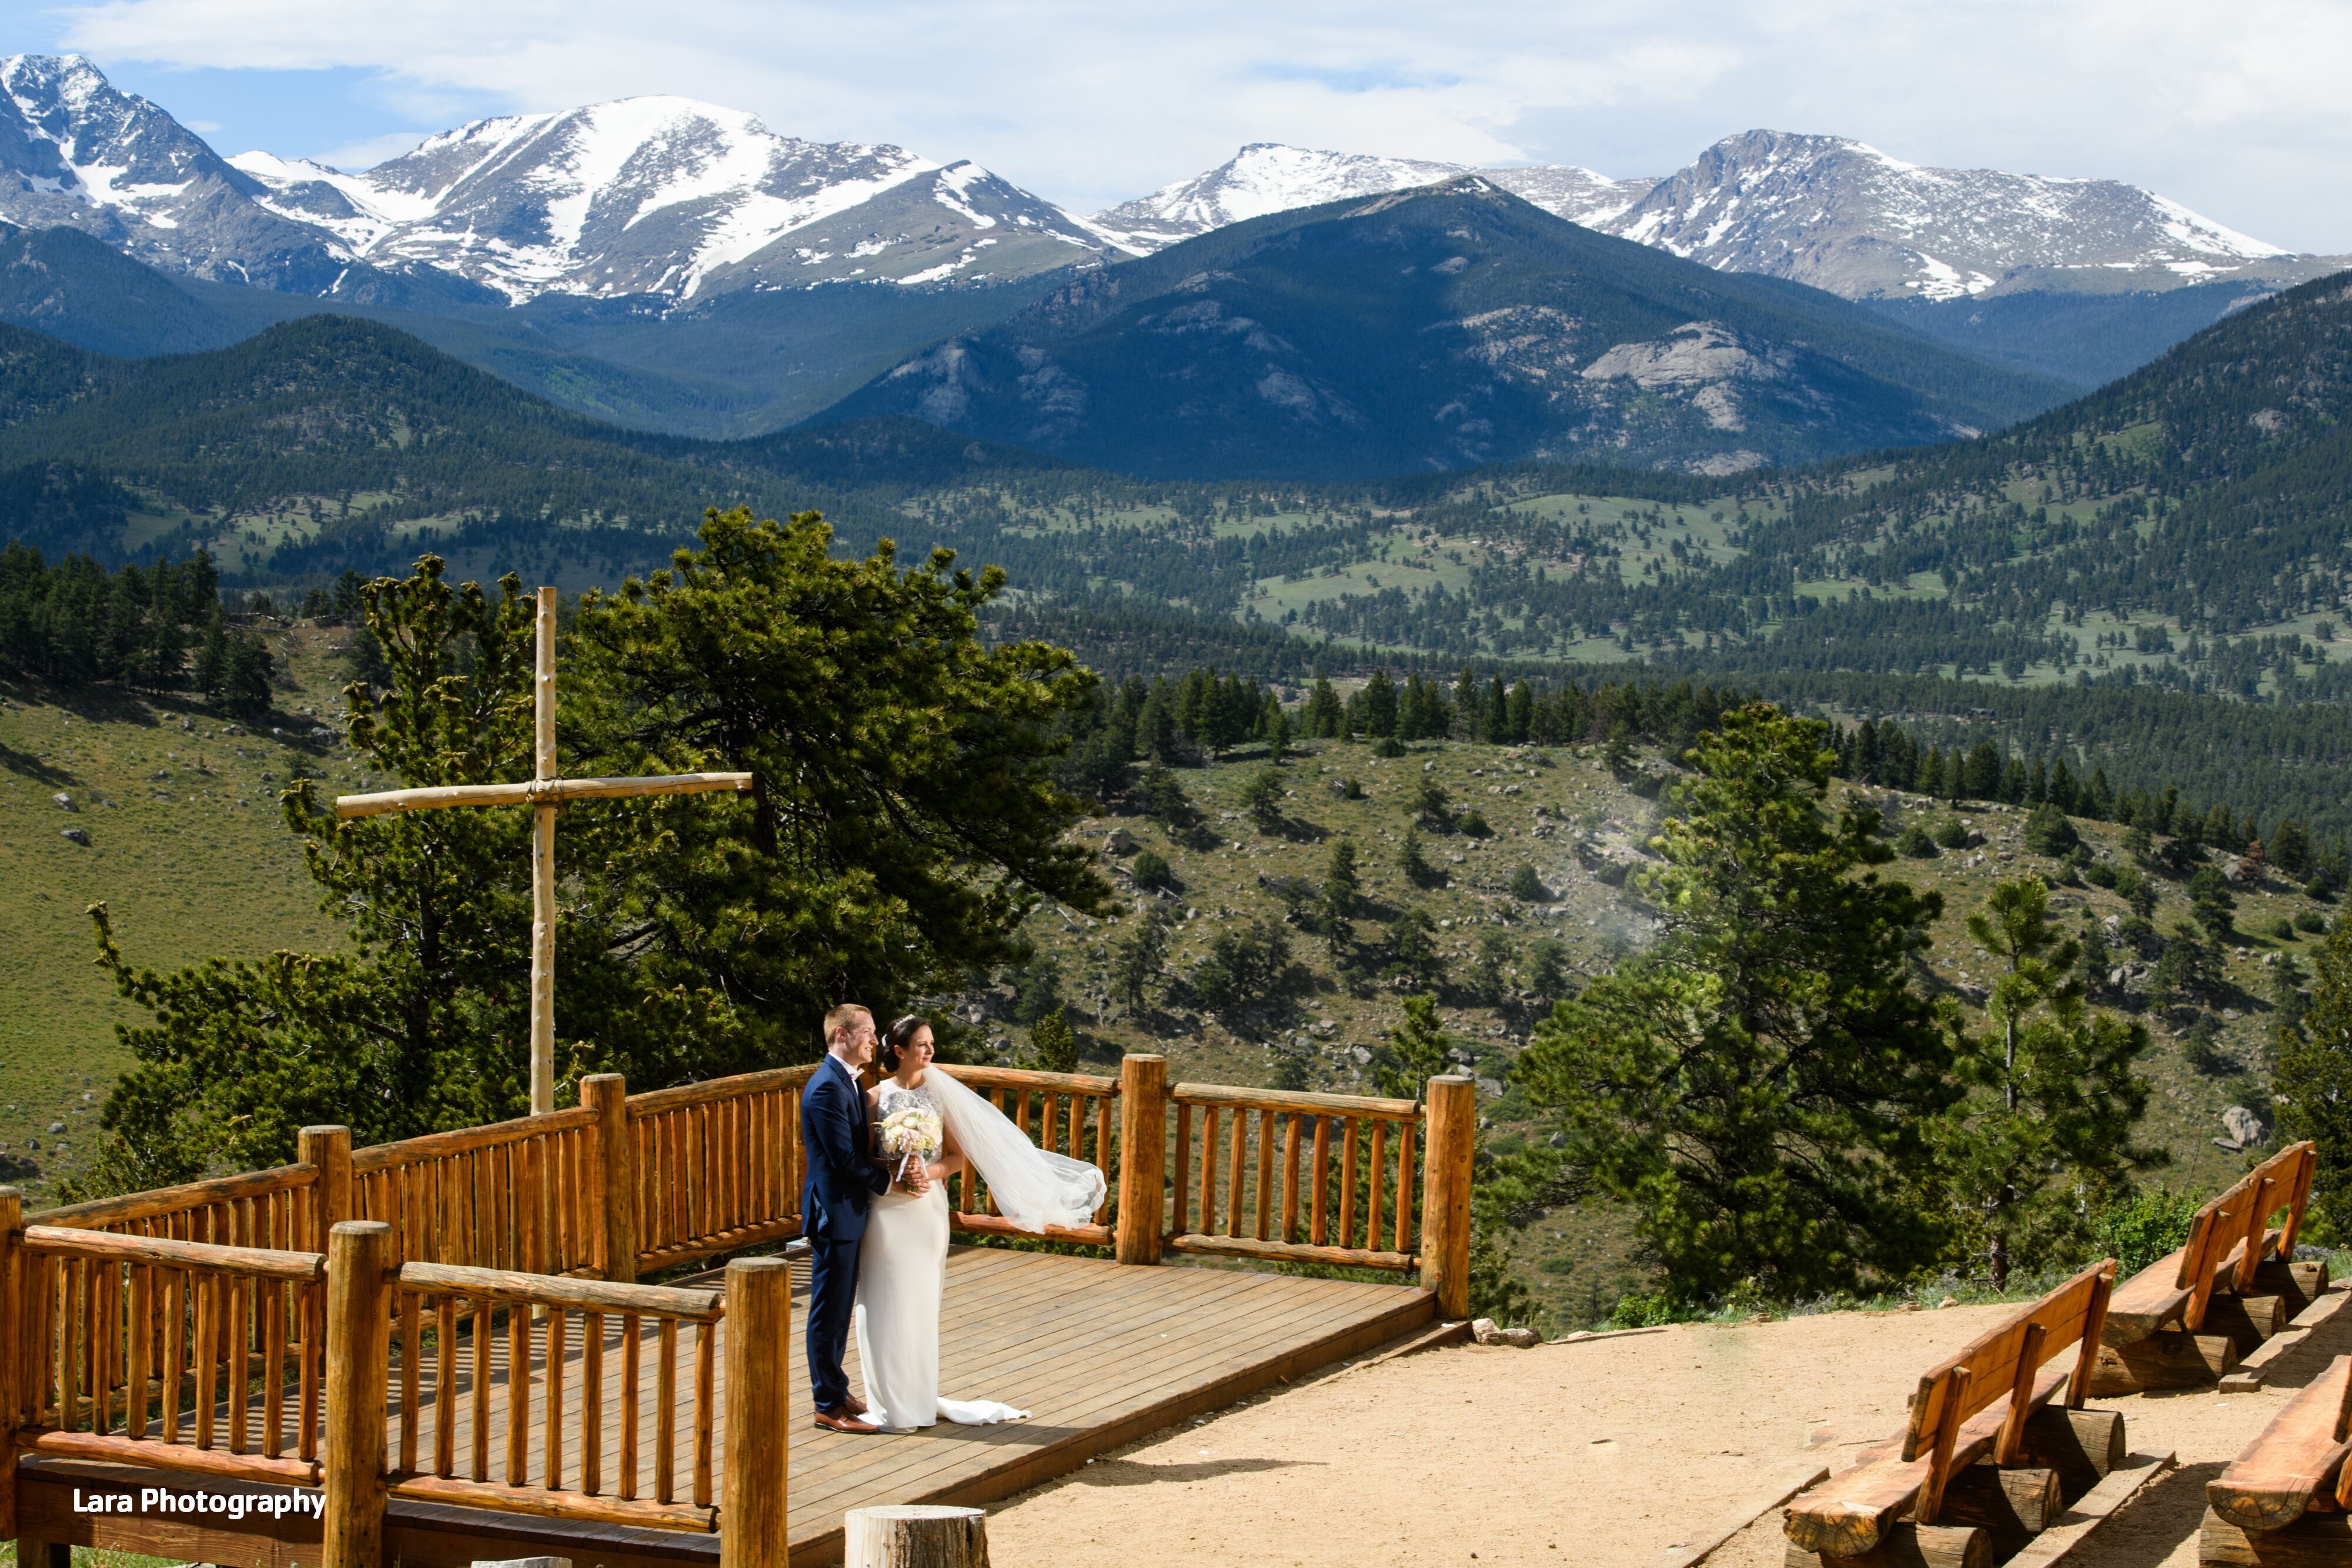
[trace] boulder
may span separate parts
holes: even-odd
[[[1507,1328],[1497,1325],[1492,1319],[1481,1318],[1474,1321],[1472,1327],[1473,1337],[1478,1344],[1518,1348],[1531,1348],[1540,1343],[1539,1336],[1531,1328],[1520,1327]]]
[[[51,798],[53,803],[60,809],[70,812],[79,810],[69,794],[61,791],[53,794]]]
[[[2257,1113],[2244,1105],[2232,1105],[2221,1113],[2221,1120],[2230,1141],[2238,1148],[2243,1148],[2260,1142],[2263,1134],[2263,1122]]]
[[[86,830],[77,827],[61,831],[61,837],[82,847],[90,847],[91,841]]]
[[[1104,839],[1103,845],[1105,852],[1115,855],[1126,855],[1136,852],[1139,847],[1138,841],[1126,828],[1114,828]]]

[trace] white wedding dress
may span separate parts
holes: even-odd
[[[859,1254],[854,1325],[869,1422],[898,1432],[930,1427],[942,1419],[958,1425],[982,1425],[1025,1418],[1028,1412],[997,1402],[943,1398],[940,1393],[940,1322],[950,1225],[944,1182],[919,1196],[894,1189],[872,1199]],[[876,1122],[911,1103],[937,1112],[958,1147],[989,1182],[1000,1207],[1024,1230],[1085,1222],[1103,1200],[1103,1177],[1093,1166],[1038,1149],[987,1101],[933,1067],[913,1091],[884,1079],[875,1110]]]

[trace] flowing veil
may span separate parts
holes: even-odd
[[[940,1107],[943,1123],[963,1154],[987,1183],[989,1194],[1005,1218],[1018,1229],[1040,1234],[1048,1227],[1069,1227],[1088,1223],[1106,1197],[1105,1175],[1091,1165],[1039,1148],[990,1102],[935,1064],[925,1072],[922,1086]]]

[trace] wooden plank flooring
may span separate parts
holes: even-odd
[[[790,1505],[794,1567],[839,1561],[841,1515],[852,1507],[882,1502],[982,1502],[1034,1486],[1150,1431],[1421,1328],[1434,1320],[1433,1298],[1417,1289],[1186,1266],[1123,1267],[1104,1260],[956,1246],[950,1253],[942,1328],[941,1391],[951,1397],[998,1399],[1031,1410],[1030,1420],[990,1427],[940,1427],[908,1436],[846,1437],[813,1428],[801,1333],[807,1287],[805,1261],[793,1263],[794,1331],[790,1345],[793,1403],[774,1416],[791,1429]],[[693,1325],[680,1325],[675,1407],[667,1413],[675,1444],[675,1500],[694,1498]],[[602,1493],[619,1496],[621,1323],[604,1322]],[[583,1393],[583,1323],[571,1319],[563,1363],[562,1484],[579,1486],[579,1412]],[[658,1340],[648,1331],[641,1345],[637,1498],[656,1497],[654,1473]],[[487,1479],[508,1480],[508,1334],[499,1332],[491,1358]],[[544,1324],[535,1325],[529,1391],[526,1477],[543,1485],[547,1386]],[[474,1475],[471,1336],[460,1330],[452,1440],[459,1477]],[[418,1468],[430,1468],[436,1445],[435,1357],[429,1343],[419,1365]],[[402,1444],[397,1400],[404,1379],[395,1353],[388,1458],[399,1464]],[[713,1431],[709,1474],[715,1500],[724,1470],[723,1428]],[[724,1325],[715,1353],[716,1409],[724,1411]],[[853,1339],[848,1369],[852,1388],[860,1386]],[[698,1539],[669,1537],[681,1549]]]

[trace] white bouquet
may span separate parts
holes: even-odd
[[[877,1125],[875,1135],[882,1155],[897,1159],[897,1175],[903,1179],[909,1160],[926,1165],[937,1159],[943,1147],[942,1122],[937,1111],[917,1105],[906,1105],[891,1112]]]

